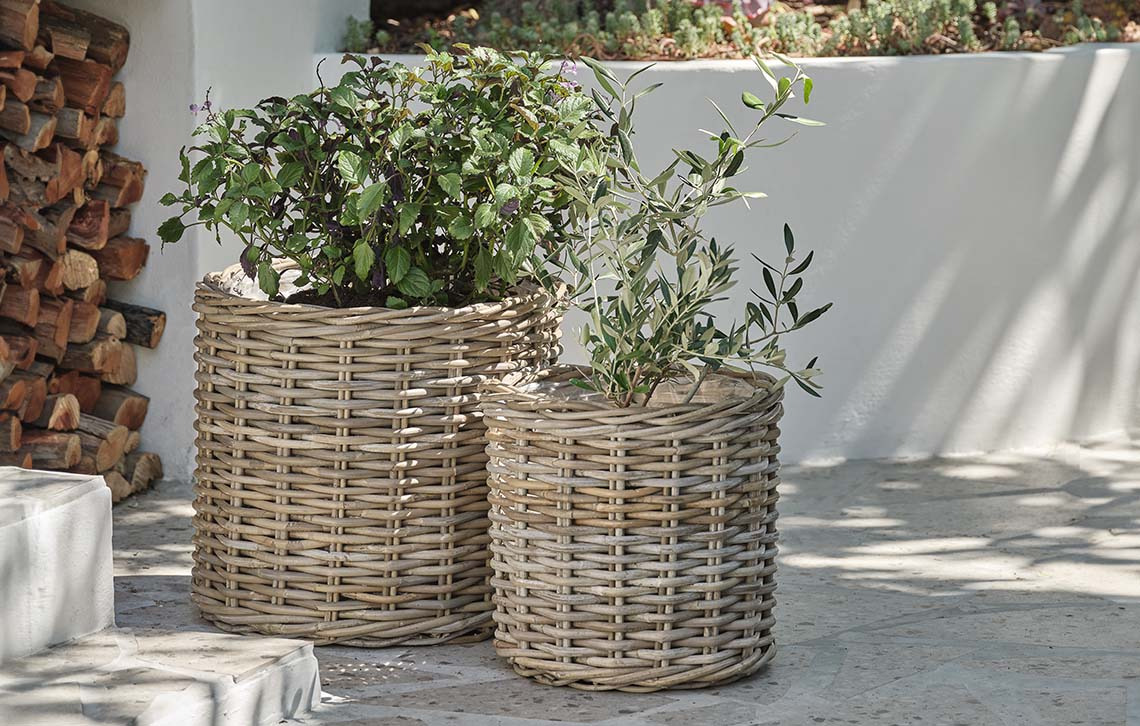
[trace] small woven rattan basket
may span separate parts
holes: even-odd
[[[568,383],[577,371],[561,369],[541,384],[513,385],[510,379],[487,386],[483,402],[490,460],[491,544],[496,627],[495,648],[520,674],[548,684],[591,690],[645,691],[718,685],[755,673],[775,655],[773,642],[779,431],[782,391],[770,378],[710,376],[693,400],[684,402],[685,385],[662,386],[647,406],[621,409]]]
[[[560,309],[550,294],[532,289],[506,301],[459,308],[339,309],[270,302],[233,294],[242,275],[236,267],[207,277],[197,286],[197,454],[192,597],[204,617],[225,630],[307,638],[319,642],[375,647],[477,640],[489,636],[491,623],[484,427],[477,406],[477,387],[495,377],[553,360],[559,352]]]

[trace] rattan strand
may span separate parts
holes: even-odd
[[[577,372],[563,370],[532,392],[504,383],[489,386],[483,403],[490,459],[491,542],[497,650],[520,674],[547,684],[590,690],[647,691],[720,685],[756,672],[775,655],[773,640],[779,435],[782,390],[766,377],[747,384],[742,397],[739,380],[712,377],[693,401],[621,409],[584,396],[565,381]]]
[[[555,359],[559,351],[559,313],[550,294],[531,291],[506,301],[459,308],[337,309],[259,301],[230,294],[222,283],[233,271],[208,276],[196,288],[197,440],[193,599],[204,617],[225,630],[307,638],[319,642],[375,647],[470,641],[488,637],[491,626],[484,428],[477,407],[477,388],[491,378]]]

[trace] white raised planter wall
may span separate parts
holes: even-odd
[[[737,315],[761,278],[750,252],[778,261],[783,255],[781,225],[791,223],[802,251],[817,250],[802,309],[833,300],[834,310],[787,342],[800,365],[818,353],[824,372],[821,401],[790,388],[782,441],[786,460],[882,457],[1050,447],[1060,442],[1119,431],[1136,424],[1140,391],[1140,65],[1140,45],[1083,46],[1054,52],[887,58],[809,59],[802,62],[816,82],[811,105],[796,111],[829,124],[821,128],[771,124],[769,138],[800,132],[783,147],[755,152],[737,186],[766,192],[770,199],[719,209],[709,217],[716,238],[735,245],[742,260],[741,283],[722,313]],[[661,168],[672,159],[671,148],[708,146],[700,128],[720,130],[722,123],[707,99],[713,99],[743,129],[751,116],[738,99],[744,89],[766,98],[770,90],[751,61],[660,63],[634,82],[666,84],[639,102],[637,149],[646,170]],[[567,358],[584,361],[573,329],[580,319],[567,319]],[[623,61],[610,66],[623,75],[646,64]],[[577,77],[586,82],[591,74],[583,65]]]
[[[721,210],[713,221],[718,240],[733,243],[744,258],[751,251],[779,257],[781,224],[791,222],[802,248],[817,250],[804,304],[834,301],[834,310],[790,343],[801,361],[819,353],[826,387],[822,401],[790,391],[783,440],[786,460],[874,457],[1049,447],[1060,441],[1117,431],[1136,423],[1140,348],[1140,84],[1140,46],[1085,46],[1051,53],[805,61],[816,82],[815,98],[804,114],[826,121],[827,127],[806,129],[784,147],[757,153],[741,183],[771,196],[752,207]],[[293,94],[313,86],[316,52],[334,48],[346,14],[365,15],[365,0],[82,0],[78,3],[126,23],[133,30],[133,50],[123,75],[129,97],[120,150],[148,164],[147,194],[136,213],[134,234],[150,236],[166,214],[156,199],[177,185],[177,149],[187,141],[195,120],[186,109],[210,88],[218,106],[250,104],[264,96]],[[152,255],[146,272],[123,293],[169,312],[166,336],[158,350],[141,356],[139,389],[153,397],[143,445],[162,454],[170,476],[188,476],[192,468],[193,315],[189,308],[194,280],[237,259],[239,247],[200,236]],[[637,145],[646,167],[666,162],[671,147],[703,144],[698,128],[717,128],[719,120],[705,99],[712,98],[743,122],[740,92],[767,88],[747,62],[662,63],[641,78],[667,85],[642,101]],[[747,298],[748,277],[725,309],[732,312]],[[326,82],[337,78],[338,53],[323,66]],[[615,63],[620,73],[641,63]],[[567,357],[581,357],[572,343]]]
[[[0,664],[114,625],[112,544],[111,539],[111,494],[102,477],[0,467]]]

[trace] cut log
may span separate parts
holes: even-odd
[[[41,358],[52,362],[58,365],[67,349],[55,342],[58,336],[55,326],[40,323],[33,331],[37,345],[36,354]]]
[[[120,347],[119,356],[110,369],[102,373],[101,378],[106,383],[122,385],[133,385],[137,380],[137,360],[134,346],[125,344]]]
[[[132,494],[145,490],[153,483],[161,479],[164,474],[161,459],[157,454],[146,452],[137,452],[126,455],[124,462],[124,476],[129,480]]]
[[[113,73],[118,72],[126,61],[130,46],[130,32],[123,26],[93,13],[77,9],[58,2],[49,1],[43,3],[42,13],[44,17],[61,18],[87,30],[90,36],[87,51],[87,58],[107,65]]]
[[[129,454],[137,450],[141,443],[141,433],[137,430],[131,430],[128,436],[125,448],[125,454]]]
[[[41,78],[37,76],[37,82],[29,104],[30,108],[46,113],[57,113],[64,107],[66,100],[62,83],[58,77]],[[60,134],[59,125],[57,125],[57,134]]]
[[[121,340],[126,337],[128,330],[124,315],[119,311],[103,307],[93,306],[97,313],[96,332],[101,332],[113,338]],[[76,325],[76,319],[73,315],[73,332]],[[85,341],[72,341],[76,342],[87,342]],[[90,304],[82,303],[86,306]]]
[[[83,156],[82,165],[84,180],[84,187],[88,189],[96,188],[100,182],[103,174],[103,170],[102,159],[97,149],[88,149]]]
[[[68,343],[87,343],[94,338],[99,329],[101,320],[101,309],[96,305],[79,301],[72,301],[75,303],[73,308]],[[107,334],[120,340],[123,336],[114,336],[107,330]],[[125,320],[121,327],[125,331]]]
[[[95,250],[102,249],[109,239],[110,207],[105,200],[91,199],[77,211],[67,231],[67,241],[69,245],[87,250]]]
[[[19,409],[21,420],[27,423],[35,420],[41,415],[47,396],[47,381],[45,376],[36,373],[30,370],[24,371],[14,371],[11,376],[25,382],[26,394],[23,406]],[[29,368],[34,368],[34,362]]]
[[[0,409],[11,410],[17,410],[22,406],[26,398],[27,392],[27,387],[25,383],[14,375],[10,375],[0,382]]]
[[[102,392],[93,410],[95,415],[134,430],[141,427],[147,415],[149,404],[149,398],[128,388],[122,386],[107,384],[102,387]]]
[[[96,260],[88,253],[73,249],[69,249],[60,259],[64,269],[62,282],[66,290],[84,289],[100,278],[100,271]]]
[[[105,307],[120,312],[126,320],[127,333],[125,338],[127,342],[149,348],[156,348],[161,339],[165,328],[166,317],[164,312],[151,308],[108,299],[105,303]]]
[[[30,327],[35,325],[38,319],[40,306],[40,292],[35,288],[27,288],[15,285],[6,286],[0,302],[0,317],[4,317]]]
[[[93,115],[100,111],[109,94],[113,71],[109,66],[92,60],[80,61],[56,55],[49,66],[49,71],[54,71],[60,78],[64,86],[65,94],[68,104],[82,109],[87,113]]]
[[[21,134],[4,129],[0,131],[3,136],[19,146],[30,151],[37,151],[45,148],[51,144],[54,138],[57,121],[55,116],[33,111],[30,115],[30,127],[26,133]]]
[[[53,203],[66,197],[82,185],[84,179],[83,156],[63,144],[57,143],[50,146],[40,153],[40,157],[48,161],[53,166],[53,174],[47,181],[47,197]]]
[[[96,281],[86,288],[72,291],[67,291],[67,296],[78,301],[99,305],[105,303],[107,294],[106,289],[106,282],[101,279]]]
[[[129,231],[131,223],[131,209],[124,207],[122,208],[111,208],[108,232],[109,238],[113,238],[123,236]]]
[[[31,50],[35,45],[40,23],[40,11],[39,0],[4,0],[0,5],[0,43],[9,47],[26,50]]]
[[[20,449],[22,441],[22,425],[19,417],[8,412],[0,413],[0,452],[8,453],[12,453],[16,452]]]
[[[0,112],[0,129],[18,135],[26,134],[31,128],[31,111],[27,105],[15,99],[6,99]]]
[[[116,119],[111,117],[101,117],[95,124],[90,139],[87,144],[88,148],[114,146],[118,144],[119,138],[118,128]]]
[[[66,252],[66,234],[78,207],[70,202],[60,202],[39,212],[25,210],[25,219],[30,219],[33,223],[25,225],[28,229],[25,235],[24,244],[38,250],[54,261]]]
[[[91,250],[91,255],[96,259],[102,277],[114,280],[130,280],[137,276],[146,262],[149,251],[149,246],[143,239],[122,236],[111,239],[101,250]]]
[[[51,379],[54,375],[55,369],[51,363],[46,361],[37,360],[29,367],[27,372],[31,375],[39,376],[45,380]]]
[[[125,428],[119,427],[122,432],[121,436],[113,441],[101,437],[82,430],[82,423],[83,415],[82,413],[80,427],[75,434],[79,436],[83,457],[92,457],[97,474],[111,470],[123,455],[123,450],[125,446],[127,433]]]
[[[37,38],[39,43],[49,48],[55,56],[82,61],[87,57],[88,49],[91,39],[91,32],[73,19],[45,12],[41,14],[39,30]]]
[[[34,467],[34,460],[31,454],[26,452],[15,452],[13,453],[0,453],[0,466],[11,466],[29,469]]]
[[[8,358],[14,365],[16,369],[27,370],[35,360],[39,350],[38,339],[26,330],[14,329],[5,324],[4,328],[5,332],[1,336],[9,349]]]
[[[59,295],[63,294],[64,290],[62,283],[62,265],[55,261],[44,258],[36,277],[35,284],[42,292],[47,292],[53,295]]]
[[[57,120],[56,135],[62,138],[75,141],[80,146],[87,147],[90,141],[93,130],[94,123],[82,110],[73,108],[61,108],[56,115]]]
[[[57,431],[73,431],[78,427],[81,413],[78,400],[73,394],[53,394],[47,398],[40,414],[34,422],[35,427]]]
[[[24,232],[23,227],[7,217],[0,215],[0,251],[9,254],[15,254],[19,252],[22,246],[24,237]]]
[[[104,151],[103,155],[103,175],[100,187],[107,186],[115,188],[119,191],[105,190],[101,193],[109,197],[114,195],[114,199],[108,199],[113,207],[123,207],[141,200],[145,185],[146,169],[141,163]]]
[[[72,433],[57,432],[32,429],[23,432],[20,452],[30,454],[38,467],[51,470],[66,470],[78,464],[82,455],[82,447],[79,435]]]
[[[107,471],[102,473],[106,485],[111,492],[112,503],[119,503],[128,497],[133,493],[130,482],[120,473],[116,471]]]
[[[40,310],[36,325],[37,334],[42,327],[51,327],[54,333],[53,342],[60,347],[66,347],[68,343],[68,338],[75,301],[69,298],[61,298],[50,296],[40,296]]]
[[[111,465],[117,462],[122,455],[130,431],[124,426],[101,418],[97,416],[80,412],[76,431],[91,435],[109,442],[115,447],[115,455]]]
[[[14,282],[25,288],[36,288],[40,271],[44,261],[43,255],[31,250],[22,250],[6,260],[8,268],[7,279]]]
[[[41,73],[47,70],[50,63],[54,56],[45,46],[37,44],[34,48],[27,52],[25,55],[23,66]]]
[[[0,70],[0,81],[7,89],[8,99],[14,98],[24,103],[28,103],[35,95],[39,77],[32,71],[22,68],[10,71]]]
[[[124,345],[121,341],[105,336],[97,335],[95,339],[88,343],[69,346],[61,361],[61,366],[67,369],[95,374],[102,374],[109,371],[113,371],[119,363]]]
[[[4,339],[0,336],[0,380],[5,379],[15,371],[15,363],[12,356],[12,352]]]
[[[26,52],[22,50],[2,50],[0,53],[0,68],[13,69],[20,68],[24,63]]]
[[[64,145],[57,142],[36,155],[9,143],[4,149],[4,158],[7,168],[11,169],[18,199],[31,202],[38,208],[56,203],[71,194],[83,182],[82,156]]]
[[[114,118],[120,118],[124,116],[126,109],[125,88],[122,82],[115,81],[112,84],[108,97],[103,106],[102,111],[102,115]]]
[[[7,171],[7,166],[3,164],[0,164],[0,201],[6,202],[9,198],[10,194],[10,186]]]
[[[49,393],[69,393],[75,396],[79,402],[81,411],[85,413],[93,413],[101,394],[102,382],[97,378],[74,371],[66,371],[55,374],[49,384]]]

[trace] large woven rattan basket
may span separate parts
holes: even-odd
[[[492,606],[489,582],[485,432],[477,406],[477,387],[495,377],[553,360],[558,355],[560,311],[551,295],[532,289],[506,301],[459,308],[339,309],[270,302],[233,294],[242,275],[236,267],[207,277],[196,287],[197,441],[193,598],[204,617],[225,630],[308,638],[317,642],[376,647],[476,640],[490,635]]]
[[[575,371],[562,370],[540,385],[492,384],[482,404],[488,429],[492,556],[497,652],[508,659],[518,673],[548,684],[595,690],[645,691],[718,685],[755,673],[775,655],[772,633],[775,581],[778,429],[782,392],[770,378],[709,377],[693,400],[684,403],[685,386],[662,386],[647,406],[620,409],[567,383]]]

